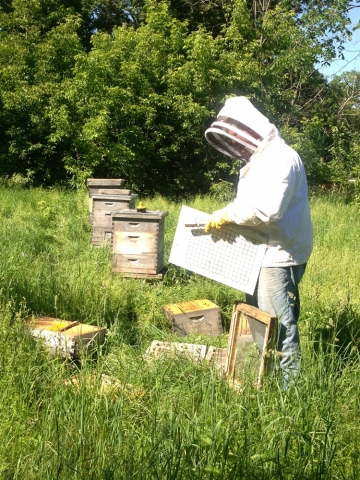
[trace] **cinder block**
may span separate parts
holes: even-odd
[[[211,336],[217,336],[223,334],[223,328],[220,309],[217,305],[206,299],[200,299],[191,301],[165,305],[163,308],[165,314],[171,325],[173,331],[182,336],[193,334],[205,334]]]

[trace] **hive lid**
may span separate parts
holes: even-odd
[[[120,210],[116,210],[111,213],[112,218],[116,217],[117,218],[127,218],[131,217],[131,219],[137,218],[138,219],[157,219],[166,217],[168,215],[168,211],[154,210],[146,210],[146,212],[139,212],[135,209],[118,209]]]
[[[138,196],[138,194],[123,195],[115,194],[95,194],[91,195],[92,200],[111,201],[116,201],[123,200],[136,199]]]
[[[166,306],[162,307],[172,314],[177,314],[188,313],[196,311],[209,309],[216,308],[220,308],[216,304],[206,299],[200,299],[196,300],[184,302],[165,305]]]
[[[123,185],[125,181],[124,179],[102,179],[92,178],[88,178],[87,181],[87,186],[117,186],[119,187]]]

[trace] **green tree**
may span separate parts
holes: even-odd
[[[212,183],[231,179],[238,165],[214,151],[204,140],[204,132],[229,95],[247,95],[271,119],[302,154],[311,178],[318,182],[327,171],[319,167],[326,158],[334,139],[326,113],[328,95],[334,95],[327,82],[315,69],[317,62],[329,60],[348,33],[346,29],[348,1],[341,0],[313,3],[290,0],[265,2],[240,0],[213,0],[176,2],[155,0],[117,1],[78,0],[73,2],[57,0],[10,0],[0,2],[0,125],[3,134],[0,145],[0,175],[33,172],[36,181],[43,184],[65,181],[77,186],[90,176],[126,177],[129,186],[140,193],[153,193],[157,191],[174,196],[207,191]]]
[[[10,175],[15,172],[25,174],[31,171],[39,183],[51,183],[64,176],[64,170],[58,159],[58,151],[46,140],[50,133],[48,120],[45,113],[49,100],[58,94],[62,82],[70,75],[75,62],[75,56],[82,51],[81,41],[77,33],[81,22],[79,18],[72,13],[72,9],[57,1],[21,0],[14,1],[0,10],[0,23],[2,27],[0,34],[0,83],[1,87],[0,120],[2,131],[2,141],[0,151],[0,170],[3,175]]]

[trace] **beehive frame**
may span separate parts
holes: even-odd
[[[260,351],[259,362],[259,367],[256,384],[259,389],[261,385],[264,373],[268,373],[273,366],[278,333],[278,322],[277,318],[255,307],[245,303],[235,302],[233,307],[232,318],[230,326],[225,369],[225,376],[230,379],[235,377],[235,362],[238,349],[238,341],[241,336],[251,334]],[[262,330],[263,336],[260,340],[261,345],[259,345],[259,339],[255,338],[259,328]]]

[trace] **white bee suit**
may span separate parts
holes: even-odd
[[[226,221],[254,227],[270,239],[263,263],[264,267],[292,266],[307,263],[313,247],[313,235],[308,198],[307,180],[303,164],[298,154],[284,142],[275,126],[244,97],[234,97],[227,100],[213,125],[204,134],[211,144],[221,152],[233,157],[233,152],[237,147],[236,143],[244,145],[249,143],[249,132],[244,140],[232,137],[228,133],[229,129],[238,132],[245,126],[259,135],[262,139],[254,139],[249,162],[240,170],[238,189],[236,200],[217,213]],[[229,138],[234,138],[232,143],[224,143]]]
[[[217,119],[205,133],[207,140],[218,150],[232,157],[249,160],[247,164],[241,169],[236,199],[221,210],[213,212],[205,227],[205,231],[215,228],[220,228],[224,223],[233,222],[251,228],[265,235],[269,240],[256,287],[253,295],[246,295],[247,302],[279,318],[279,332],[277,349],[283,374],[283,384],[286,389],[299,370],[301,356],[298,323],[300,312],[300,299],[298,286],[302,278],[313,247],[313,234],[308,197],[308,190],[305,170],[299,155],[284,142],[275,126],[244,97],[235,97],[227,100]]]
[[[268,246],[262,266],[267,267],[292,266],[307,263],[313,248],[313,235],[308,198],[308,192],[306,176],[303,165],[297,153],[282,140],[278,133],[273,133],[270,138],[264,139],[259,148],[252,156],[250,162],[240,170],[240,174],[236,200],[224,209],[229,220],[238,224],[252,226],[269,238]]]

